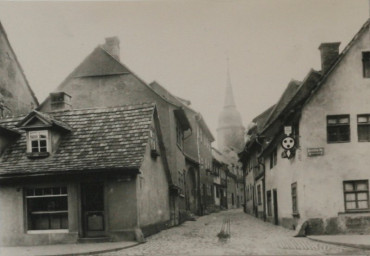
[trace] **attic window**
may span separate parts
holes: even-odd
[[[28,134],[28,148],[27,153],[28,151],[28,156],[32,156],[36,157],[43,156],[47,156],[49,155],[48,144],[48,131],[46,130],[42,130],[40,131],[29,131]]]

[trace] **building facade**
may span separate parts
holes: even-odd
[[[307,234],[370,233],[370,215],[368,182],[370,177],[366,169],[370,162],[366,154],[370,151],[368,132],[368,120],[370,105],[367,99],[370,94],[369,87],[369,79],[370,55],[369,51],[370,31],[368,20],[340,54],[339,43],[322,43],[319,48],[321,55],[321,71],[311,70],[302,82],[292,81],[276,105],[270,112],[260,132],[256,134],[262,146],[258,158],[263,165],[264,186],[259,190],[254,187],[254,194],[261,193],[261,203],[264,207],[263,214],[267,220]],[[284,143],[285,138],[293,138],[295,143],[289,150]],[[248,159],[245,153],[242,159]]]
[[[0,241],[2,246],[39,245],[66,243],[129,240],[141,240],[145,237],[171,225],[170,195],[171,175],[168,165],[158,117],[155,106],[150,104],[109,108],[102,108],[54,111],[49,113],[33,111],[24,117],[0,120],[2,132],[0,138],[2,154],[0,158],[0,202],[2,209],[0,214],[1,228]]]
[[[111,107],[130,104],[151,103],[156,104],[161,126],[169,166],[171,173],[170,201],[172,225],[177,225],[184,220],[186,209],[186,205],[184,197],[184,171],[186,167],[185,157],[183,153],[185,134],[191,132],[191,126],[181,105],[158,93],[130,70],[120,61],[120,52],[119,39],[115,37],[107,38],[105,44],[97,47],[92,52],[59,86],[54,92],[58,92],[62,91],[71,96],[71,103],[74,108]],[[39,109],[47,112],[51,110],[52,104],[51,105],[52,96],[46,99],[40,106]]]

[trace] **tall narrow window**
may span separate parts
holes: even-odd
[[[27,220],[28,230],[38,230],[61,229],[68,229],[68,208],[67,187],[49,187],[47,188],[28,188],[25,190],[25,194],[27,206]]]
[[[272,216],[272,204],[271,191],[267,191],[267,212],[268,216]]]
[[[292,204],[293,215],[295,213],[298,213],[298,207],[297,190],[297,184],[296,182],[292,184],[291,187]]]
[[[362,54],[363,70],[363,77],[366,78],[370,78],[370,52],[363,52]]]
[[[334,116],[328,116],[327,119],[327,140],[329,143],[348,142],[350,141],[350,120],[349,115],[336,115]]]
[[[361,142],[369,142],[370,140],[370,115],[368,114],[364,115],[359,115],[357,116],[358,134],[358,141]]]
[[[35,153],[42,152],[47,152],[48,131],[44,130],[42,131],[30,131],[28,135],[29,135],[29,152]]]
[[[257,188],[257,202],[259,206],[260,204],[261,206],[262,202],[261,198],[262,200],[261,195],[261,185],[258,185]]]
[[[176,128],[176,136],[177,144],[182,150],[183,146],[183,130],[181,128],[179,123],[177,123]]]
[[[345,209],[348,211],[355,210],[368,209],[369,207],[369,197],[368,180],[359,180],[355,181],[343,181],[344,189]]]

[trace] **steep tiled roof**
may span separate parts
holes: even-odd
[[[66,130],[70,131],[71,129],[71,127],[67,124],[54,118],[54,117],[46,113],[41,112],[34,110],[28,114],[25,118],[15,125],[18,127],[22,128],[22,127],[26,121],[27,122],[31,117],[36,116],[40,117],[43,121],[49,124],[51,125],[49,126],[55,125],[60,127]]]
[[[266,131],[266,130],[272,126],[276,120],[284,114],[295,108],[300,104],[302,104],[311,95],[312,91],[316,88],[318,83],[321,78],[320,72],[311,69],[303,81],[304,82],[295,83],[297,84],[292,86],[288,85],[288,87],[279,101],[273,110],[269,118],[262,128],[262,132]],[[275,129],[279,129],[276,126]]]
[[[31,159],[26,156],[26,145],[25,132],[14,126],[23,118],[5,119],[0,121],[0,125],[18,131],[21,135],[14,144],[10,145],[4,152],[0,159],[0,176],[16,174],[84,171],[92,170],[113,169],[136,169],[140,168],[144,155],[146,146],[148,141],[149,130],[153,117],[155,106],[151,104],[142,104],[144,105],[127,106],[111,108],[105,108],[74,110],[67,111],[53,112],[52,117],[69,125],[72,129],[72,131],[63,135],[56,151],[46,158]]]
[[[295,94],[299,88],[301,86],[302,82],[294,80],[292,80],[288,85],[286,89],[277,103],[274,108],[271,112],[264,125],[265,126],[275,121],[279,116],[288,104]]]

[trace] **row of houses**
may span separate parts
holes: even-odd
[[[100,241],[137,240],[166,228],[180,224],[195,215],[202,215],[221,209],[241,207],[243,200],[242,171],[235,152],[228,149],[222,153],[212,148],[213,136],[202,115],[192,108],[189,101],[173,95],[158,82],[146,83],[120,61],[120,46],[118,37],[107,38],[104,44],[96,47],[40,105],[28,83],[11,47],[5,31],[1,25],[0,42],[1,101],[0,138],[0,204],[2,208],[0,215],[0,245],[33,245]]]
[[[296,230],[301,234],[369,233],[370,229],[369,183],[370,173],[367,169],[369,165],[370,139],[370,104],[369,100],[370,90],[370,21],[368,20],[343,50],[339,51],[340,42],[323,43],[319,47],[322,65],[320,71],[310,70],[302,81],[292,80],[276,104],[275,104],[253,119],[253,124],[248,131],[248,138],[243,151],[239,154],[245,174],[245,211],[272,223]]]

